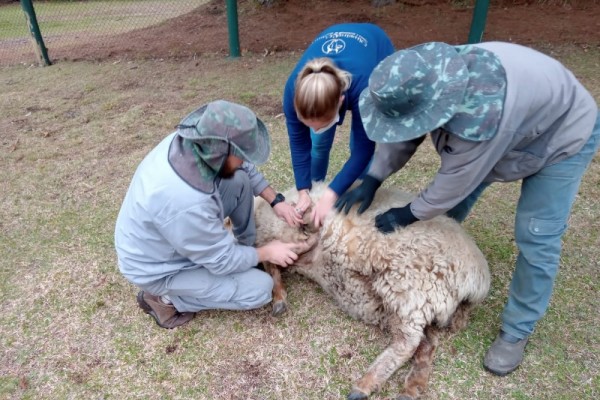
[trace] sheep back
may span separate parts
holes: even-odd
[[[474,242],[457,222],[445,216],[439,216],[427,221],[419,221],[388,234],[380,233],[374,225],[375,216],[393,207],[402,207],[412,200],[413,195],[398,189],[379,188],[370,209],[358,216],[355,206],[348,215],[331,211],[318,233],[319,239],[315,248],[300,257],[291,269],[315,281],[334,298],[340,307],[352,316],[370,324],[386,325],[390,313],[394,313],[405,323],[421,327],[434,323],[440,326],[445,326],[461,302],[479,303],[486,297],[490,283],[490,275],[485,258]],[[257,245],[262,245],[274,239],[290,242],[305,239],[313,232],[309,229],[295,229],[278,219],[264,200],[258,198],[256,203]],[[326,188],[324,183],[314,183],[310,196],[314,202],[318,201]],[[285,192],[286,200],[293,202],[297,200],[296,189]]]

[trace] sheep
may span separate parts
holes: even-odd
[[[445,330],[454,332],[465,327],[470,309],[485,300],[490,286],[490,275],[486,259],[474,242],[456,221],[445,216],[440,216],[427,221],[419,221],[386,235],[378,231],[374,224],[374,216],[392,207],[405,206],[413,198],[410,194],[396,189],[380,188],[370,208],[359,216],[354,208],[347,214],[331,212],[318,231],[306,224],[301,228],[293,228],[277,218],[264,200],[257,198],[255,208],[257,235],[256,244],[260,246],[276,238],[288,242],[308,239],[315,243],[311,250],[301,255],[289,269],[307,277],[321,286],[347,314],[368,324],[378,325],[391,334],[391,343],[374,361],[363,376],[355,382],[347,399],[352,400],[365,399],[380,388],[399,367],[412,358],[412,367],[405,380],[404,389],[398,400],[417,399],[426,389],[439,334]],[[265,270],[272,274],[275,283],[273,293],[273,316],[281,315],[287,308],[285,288],[278,267],[265,262]],[[312,200],[317,202],[327,185],[316,182],[311,190]],[[288,201],[297,201],[297,191],[290,190],[284,193]]]

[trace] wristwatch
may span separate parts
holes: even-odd
[[[285,201],[285,198],[281,193],[277,193],[274,199],[270,204],[271,207],[273,207],[278,204]]]

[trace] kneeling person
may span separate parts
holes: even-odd
[[[246,310],[260,307],[270,302],[273,283],[270,275],[254,267],[264,260],[284,266],[291,265],[299,253],[307,250],[307,243],[284,243],[276,240],[257,248],[253,247],[256,235],[253,210],[254,196],[259,195],[271,204],[276,215],[291,225],[298,225],[293,207],[278,195],[256,168],[267,160],[270,152],[270,140],[266,127],[249,108],[220,99],[203,106],[183,119],[175,132],[168,136],[144,158],[134,175],[116,222],[115,241],[119,267],[125,278],[141,289],[137,296],[138,305],[164,328],[175,328],[191,320],[198,311],[210,309]],[[232,223],[232,232],[225,228],[224,221],[228,216]]]

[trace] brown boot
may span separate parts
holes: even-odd
[[[152,295],[141,290],[137,295],[137,301],[139,306],[148,314],[152,316],[160,327],[168,329],[172,329],[185,324],[195,317],[195,313],[189,312],[178,312],[175,307],[171,304],[168,305],[163,303],[158,296]]]

